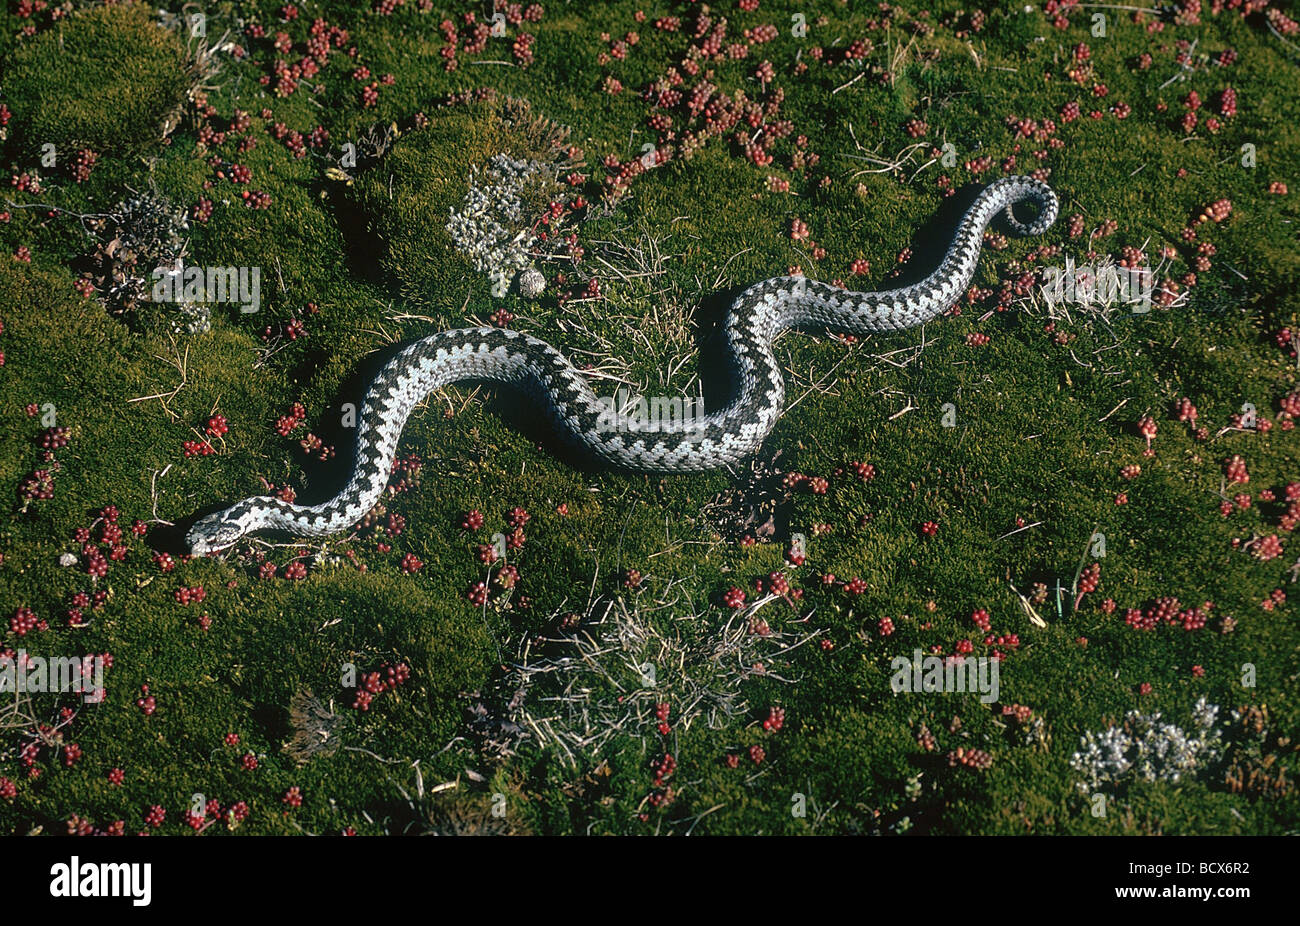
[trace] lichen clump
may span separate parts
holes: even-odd
[[[1087,732],[1081,741],[1080,748],[1071,758],[1071,767],[1083,777],[1075,784],[1082,793],[1090,794],[1102,787],[1115,785],[1130,780],[1179,782],[1184,776],[1191,777],[1221,756],[1222,733],[1216,723],[1220,707],[1201,697],[1192,710],[1193,729],[1189,732],[1174,724],[1165,722],[1159,712],[1144,714],[1135,710],[1127,713],[1123,726],[1113,725],[1100,732]]]
[[[111,214],[91,220],[86,225],[99,235],[92,252],[84,258],[84,278],[90,282],[110,313],[115,316],[130,316],[140,311],[150,300],[155,270],[179,270],[190,225],[187,213],[157,191],[146,191],[118,203]],[[173,312],[170,306],[159,305],[156,310],[163,315],[176,317],[167,319],[166,325],[175,332],[199,333],[210,329],[210,309],[204,304],[181,303]]]
[[[562,179],[580,165],[580,154],[567,144],[567,130],[536,114],[524,100],[484,100],[434,113],[421,128],[404,133],[382,156],[383,170],[362,170],[350,190],[383,243],[379,263],[410,305],[430,314],[441,311],[450,323],[465,301],[466,289],[487,283],[496,297],[516,282],[524,290],[523,272],[566,245],[564,224],[575,211],[570,203],[575,194]],[[560,215],[553,214],[554,204],[560,204]],[[547,230],[544,242],[538,230]]]
[[[469,189],[463,204],[452,212],[446,227],[458,250],[468,258],[476,270],[490,275],[493,296],[504,296],[513,278],[531,264],[530,252],[538,238],[525,221],[525,200],[528,188],[546,167],[542,162],[535,160],[519,160],[498,152],[483,169],[472,168]]]

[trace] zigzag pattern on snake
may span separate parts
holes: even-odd
[[[702,471],[737,463],[757,451],[784,409],[784,382],[771,343],[786,329],[816,327],[851,334],[904,330],[931,320],[951,307],[973,280],[986,227],[1002,212],[1012,229],[1021,235],[1039,235],[1055,222],[1058,200],[1048,185],[1028,177],[1002,177],[984,188],[964,216],[939,267],[922,282],[897,289],[870,293],[843,290],[800,277],[776,277],[750,286],[731,305],[723,326],[733,381],[728,403],[695,419],[659,422],[652,434],[622,414],[611,416],[586,379],[561,353],[542,340],[508,329],[472,328],[437,332],[403,349],[379,373],[367,393],[358,424],[356,463],[350,481],[335,498],[314,506],[295,505],[270,497],[251,497],[197,521],[186,536],[194,555],[227,549],[245,535],[262,530],[283,530],[298,536],[322,537],[342,532],[363,518],[379,500],[387,486],[400,436],[409,414],[431,391],[459,380],[490,380],[521,386],[545,406],[558,429],[599,459],[621,469],[668,474]],[[1038,216],[1028,224],[1017,219],[1011,208],[1023,200],[1037,204]]]

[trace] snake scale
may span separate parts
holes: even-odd
[[[411,411],[433,390],[463,379],[509,383],[531,393],[547,410],[558,429],[599,460],[626,470],[671,474],[703,471],[734,464],[757,451],[781,414],[785,397],[783,380],[771,344],[787,328],[819,328],[857,335],[908,329],[932,319],[950,308],[972,283],[987,226],[1001,213],[1016,234],[1036,236],[1051,226],[1059,213],[1057,197],[1044,182],[1016,175],[987,184],[964,215],[940,266],[920,283],[881,292],[852,292],[795,276],[776,277],[750,286],[732,303],[723,325],[733,386],[728,403],[693,420],[664,421],[651,434],[621,413],[611,416],[586,379],[558,350],[541,340],[516,331],[485,327],[440,331],[410,345],[395,356],[376,377],[365,398],[358,424],[356,464],[348,484],[332,499],[313,506],[296,505],[271,497],[252,497],[196,521],[186,538],[194,556],[225,550],[247,534],[277,529],[303,537],[322,537],[342,532],[363,518],[380,499],[388,483],[400,436]],[[1036,205],[1039,213],[1031,222],[1020,222],[1011,208],[1024,200]]]

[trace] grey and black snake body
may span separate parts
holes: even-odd
[[[186,537],[195,555],[220,551],[253,531],[277,529],[300,536],[321,537],[344,531],[364,517],[380,499],[388,483],[401,432],[411,411],[433,390],[460,380],[491,380],[516,385],[535,395],[548,411],[559,430],[597,458],[621,469],[667,474],[702,471],[736,463],[756,452],[782,412],[785,388],[771,345],[785,329],[814,327],[855,334],[904,330],[931,320],[952,306],[973,280],[986,226],[1001,212],[1015,231],[1028,236],[1045,231],[1057,219],[1058,199],[1045,183],[1026,177],[1007,177],[988,184],[965,214],[939,267],[923,281],[898,289],[869,293],[851,292],[800,277],[777,277],[750,286],[732,303],[723,325],[734,384],[728,404],[693,420],[661,421],[651,433],[618,415],[614,421],[585,378],[561,353],[542,340],[510,330],[487,327],[451,330],[430,335],[399,352],[379,373],[365,398],[358,425],[356,464],[350,481],[336,497],[315,506],[300,506],[269,497],[252,497],[197,521]],[[1024,200],[1038,205],[1038,216],[1029,224],[1017,220],[1010,207]]]

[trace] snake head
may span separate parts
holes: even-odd
[[[186,539],[194,556],[206,556],[226,549],[235,544],[248,530],[248,526],[231,508],[207,516],[196,521],[187,534]]]

